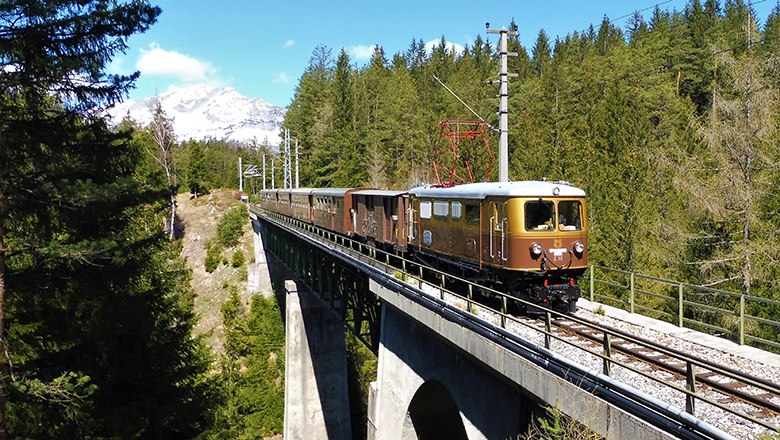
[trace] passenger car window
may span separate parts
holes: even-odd
[[[558,204],[558,222],[560,230],[582,230],[581,213],[581,203],[578,201],[560,201]]]
[[[555,204],[551,201],[541,201],[530,201],[525,203],[525,229],[529,231],[543,231],[555,229],[554,216],[555,218]]]
[[[438,201],[434,201],[433,212],[435,217],[447,217],[449,214],[449,202],[445,201],[440,201],[436,200]]]
[[[424,219],[427,219],[431,218],[431,202],[429,201],[421,201],[420,204],[420,217]]]
[[[461,203],[459,202],[452,202],[451,207],[452,215],[452,219],[460,219],[461,217]]]

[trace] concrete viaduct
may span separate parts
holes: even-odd
[[[286,364],[284,436],[288,439],[349,439],[352,434],[347,389],[344,328],[371,330],[362,338],[378,357],[377,377],[369,389],[367,430],[369,439],[515,439],[527,431],[531,422],[545,415],[545,407],[552,406],[607,439],[709,438],[673,434],[643,416],[642,404],[626,402],[619,390],[600,386],[590,374],[561,364],[547,356],[542,348],[515,340],[506,331],[468,316],[464,311],[419,291],[389,274],[377,270],[331,245],[319,243],[309,236],[290,231],[280,221],[251,206],[250,215],[255,237],[255,262],[250,268],[250,290],[270,281],[266,278],[284,278],[286,329]],[[288,272],[281,276],[282,268],[294,270],[296,282]]]

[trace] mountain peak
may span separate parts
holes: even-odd
[[[285,109],[270,104],[260,99],[247,98],[231,87],[194,86],[186,88],[175,89],[159,95],[163,110],[173,121],[173,125],[176,136],[180,141],[191,139],[200,140],[213,139],[238,143],[277,146],[281,143],[280,133]],[[137,101],[129,100],[115,106],[108,112],[114,123],[118,123],[128,116],[142,126],[148,125],[151,121],[151,107],[156,96]]]

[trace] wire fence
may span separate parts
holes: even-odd
[[[780,301],[685,283],[591,264],[589,268],[589,295],[591,300],[668,322],[682,327],[716,335],[738,343],[780,353]]]

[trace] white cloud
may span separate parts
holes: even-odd
[[[348,53],[353,59],[358,60],[370,60],[374,53],[375,46],[356,45],[349,49]]]
[[[445,44],[447,51],[455,51],[456,55],[460,55],[464,52],[464,47],[459,44],[446,41]],[[439,46],[442,40],[438,39],[429,41],[425,44],[426,52],[431,53],[435,47]]]
[[[141,50],[141,54],[135,66],[143,75],[172,77],[181,81],[189,83],[220,83],[221,81],[217,76],[217,70],[209,63],[184,54],[163,49],[156,43],[151,43],[148,50]]]
[[[286,84],[290,82],[290,78],[286,72],[278,72],[274,74],[273,80],[272,82],[276,84]]]
[[[292,39],[290,39],[286,41],[283,46],[286,49],[292,47],[295,43],[296,42]]]

